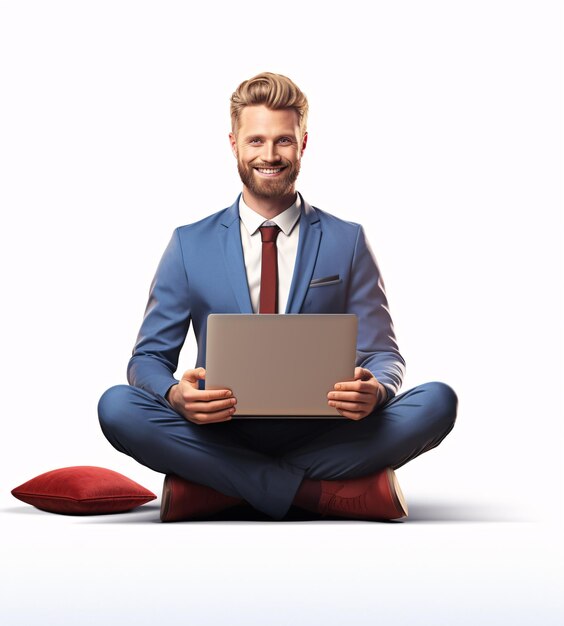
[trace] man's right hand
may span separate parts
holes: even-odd
[[[170,388],[166,398],[173,409],[186,419],[196,424],[202,424],[227,421],[231,419],[235,409],[236,400],[229,389],[213,390],[199,390],[198,381],[205,378],[205,368],[198,368],[185,371],[179,383]]]

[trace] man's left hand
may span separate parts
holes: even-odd
[[[387,393],[385,388],[368,369],[356,367],[354,374],[354,381],[335,383],[334,390],[328,393],[328,404],[336,409],[343,416],[350,419],[357,420],[362,419],[374,411],[377,406],[384,403],[387,398]]]

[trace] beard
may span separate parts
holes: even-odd
[[[237,159],[237,165],[240,178],[243,183],[255,196],[267,199],[279,198],[293,192],[293,187],[300,171],[300,166],[301,162],[298,160],[293,164],[287,160],[282,160],[274,166],[269,164],[253,164],[249,166],[245,164],[239,159]],[[284,168],[280,175],[275,178],[259,178],[254,171],[254,167],[269,168],[283,167]]]

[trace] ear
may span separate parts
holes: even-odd
[[[303,137],[302,140],[301,150],[300,157],[302,156],[306,148],[308,137],[308,133],[306,132]]]
[[[236,159],[238,156],[236,138],[235,134],[231,131],[229,134],[229,139],[231,147],[233,154]]]

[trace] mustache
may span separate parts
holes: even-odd
[[[276,163],[251,163],[252,168],[269,168],[271,169],[276,168],[280,168],[289,167],[289,162],[280,161]]]

